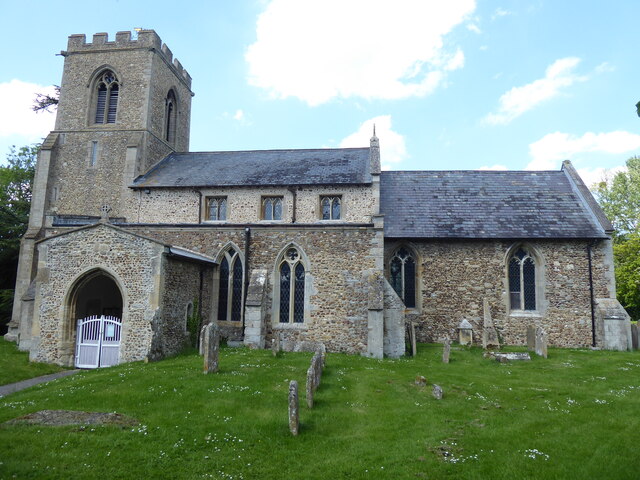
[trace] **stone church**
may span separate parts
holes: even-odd
[[[67,365],[96,366],[163,357],[178,353],[188,343],[190,328],[215,321],[226,339],[262,349],[277,336],[286,350],[315,349],[322,343],[328,351],[394,358],[404,354],[406,326],[411,325],[419,341],[436,342],[446,336],[454,337],[462,320],[472,324],[477,342],[482,337],[485,304],[502,343],[524,344],[528,326],[543,327],[551,345],[626,348],[630,342],[628,317],[616,299],[609,222],[568,160],[556,171],[381,171],[379,141],[374,132],[368,147],[331,149],[189,152],[191,77],[153,30],[142,30],[134,39],[129,32],[118,32],[113,39],[100,32],[88,43],[84,35],[69,36],[55,128],[44,141],[38,159],[29,226],[22,242],[13,315],[6,337],[30,352],[30,359]]]

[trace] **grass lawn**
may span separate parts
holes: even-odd
[[[594,352],[586,350],[549,349],[549,358],[503,364],[482,357],[481,349],[452,346],[451,364],[441,363],[441,345],[420,345],[417,358],[382,361],[330,353],[313,410],[304,403],[304,384],[311,353],[286,353],[275,359],[269,351],[252,351],[242,348],[222,348],[219,374],[202,375],[202,359],[193,353],[151,364],[138,363],[85,372],[0,398],[0,423],[44,408],[122,413],[139,419],[140,426],[124,428],[115,426],[61,427],[0,425],[0,478],[39,478],[196,479],[200,478],[233,479],[534,479],[635,479],[639,477],[640,405],[640,352]],[[287,416],[288,383],[292,378],[300,382],[300,436],[289,435]],[[444,398],[438,402],[431,394],[433,382],[443,386]],[[414,385],[416,375],[426,376],[427,388]]]
[[[53,365],[42,363],[35,363],[29,362],[28,356],[28,352],[20,352],[15,343],[6,341],[0,335],[0,385],[4,385],[39,376],[61,371],[64,368]]]

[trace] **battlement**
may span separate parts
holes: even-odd
[[[172,53],[166,44],[162,43],[161,39],[154,30],[140,30],[137,35],[137,39],[132,39],[132,35],[130,31],[126,31],[116,32],[115,41],[109,41],[108,34],[103,32],[94,34],[92,42],[87,43],[85,34],[76,34],[69,36],[67,49],[67,53],[86,52],[108,49],[112,50],[138,48],[146,48],[155,50],[160,55],[171,65],[177,70],[178,75],[182,76],[190,89],[192,80],[189,74],[178,60],[174,58]]]

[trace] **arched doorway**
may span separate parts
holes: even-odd
[[[103,270],[96,270],[86,275],[78,282],[70,299],[72,316],[70,327],[76,329],[75,367],[84,368],[95,368],[109,366],[119,363],[119,354],[121,334],[123,303],[121,291],[113,278]]]

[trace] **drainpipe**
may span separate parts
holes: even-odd
[[[202,312],[203,287],[204,271],[205,265],[200,265],[199,274],[199,291],[198,306],[198,310],[197,314],[200,321],[198,325],[197,339],[197,343],[196,348],[199,344],[201,338],[199,338],[203,323]]]
[[[297,194],[297,189],[294,187],[289,187],[288,190],[292,195],[292,219],[291,223],[296,223],[296,214]]]
[[[589,287],[590,295],[591,313],[592,335],[592,346],[595,347],[596,345],[596,332],[595,309],[594,291],[593,282],[592,259],[592,248],[597,241],[593,240],[587,244],[588,263],[589,275]]]
[[[198,190],[199,198],[198,219],[198,224],[202,223],[202,192]]]
[[[249,281],[249,252],[251,237],[251,227],[245,227],[244,262],[244,288],[242,316],[242,340],[244,340],[245,330],[245,316],[246,300],[248,291]]]

